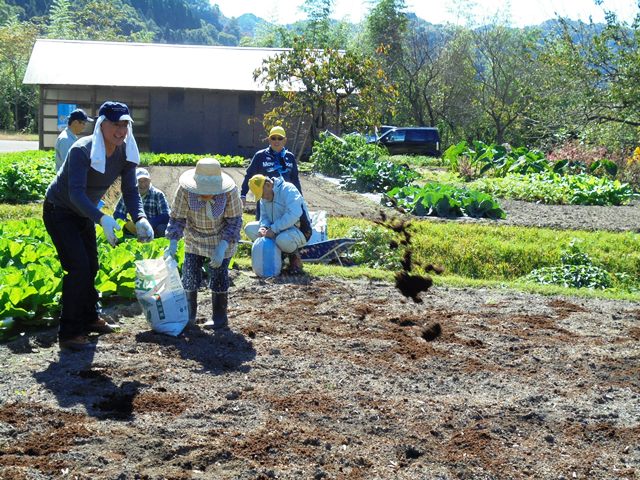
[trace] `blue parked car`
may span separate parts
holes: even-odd
[[[438,129],[434,127],[406,127],[382,126],[379,130],[379,136],[376,138],[369,138],[368,142],[385,146],[391,155],[404,154],[417,154],[437,157],[441,155],[440,144],[440,138]]]

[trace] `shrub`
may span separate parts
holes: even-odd
[[[599,147],[586,145],[576,140],[569,140],[551,150],[547,155],[548,160],[554,163],[559,161],[566,160],[575,164],[581,164],[587,166],[598,159],[609,158],[609,153],[605,147]]]
[[[636,191],[640,189],[640,147],[637,147],[627,159],[623,162],[620,174],[620,179],[632,185],[636,190]]]
[[[355,164],[360,164],[372,160],[377,160],[380,156],[388,154],[385,148],[372,144],[368,144],[365,138],[359,135],[354,134],[345,136],[340,138],[327,132],[320,135],[320,140],[315,142],[313,146],[313,152],[310,159],[314,166],[314,171],[330,176],[339,177],[347,173],[350,165]]]
[[[383,193],[393,188],[406,186],[419,177],[419,173],[412,171],[407,165],[400,165],[387,160],[385,161],[368,158],[364,162],[351,164],[348,168],[348,173],[342,177],[342,186],[351,191],[364,192]]]
[[[42,199],[49,184],[55,176],[55,163],[51,152],[35,151],[4,154],[0,154],[0,202],[11,203],[24,203]]]
[[[374,226],[366,227],[353,227],[348,231],[347,236],[358,241],[350,250],[350,258],[355,264],[374,268],[390,270],[397,270],[401,267],[402,253],[399,249],[392,249],[390,246],[394,239],[393,233],[383,228]]]

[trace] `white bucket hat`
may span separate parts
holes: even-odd
[[[191,193],[203,195],[215,195],[231,191],[236,185],[232,178],[227,174],[222,172],[219,161],[212,158],[203,158],[197,162],[196,167],[185,172],[179,177],[179,184],[186,190]]]

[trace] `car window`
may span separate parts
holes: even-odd
[[[417,142],[431,142],[438,141],[438,137],[436,131],[432,130],[419,130],[408,130],[406,136],[406,141]]]
[[[387,137],[388,137],[388,142],[403,142],[405,139],[406,132],[403,130],[396,130],[391,132],[390,132]]]

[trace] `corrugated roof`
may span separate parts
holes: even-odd
[[[263,87],[253,80],[253,71],[262,65],[262,61],[282,51],[281,49],[155,44],[38,39],[33,49],[23,82],[27,84],[124,86],[133,87],[168,87],[215,90],[250,91],[264,91]]]

